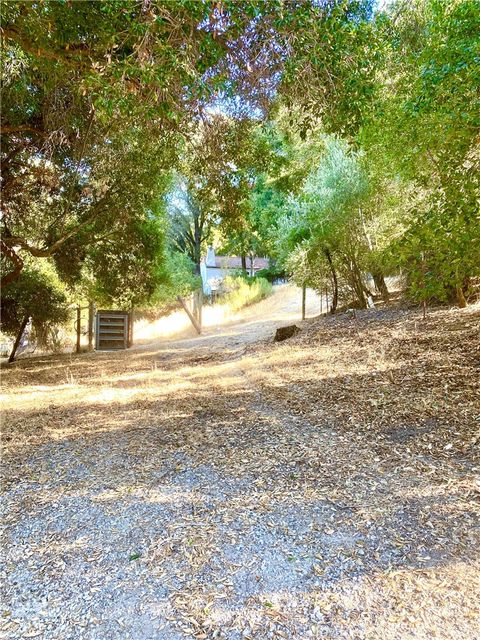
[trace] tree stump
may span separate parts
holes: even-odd
[[[279,342],[290,338],[300,332],[300,328],[295,325],[288,325],[290,326],[281,327],[277,329],[275,334],[274,341]]]

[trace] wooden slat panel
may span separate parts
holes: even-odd
[[[117,350],[127,348],[128,317],[127,313],[123,314],[119,312],[104,312],[98,311],[96,321],[96,348],[100,350]]]

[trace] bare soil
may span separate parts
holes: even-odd
[[[4,370],[2,592],[1,627],[4,638],[134,640],[313,638],[365,640],[442,639],[480,639],[480,307],[430,309],[424,322],[420,311],[399,306],[299,322],[299,291],[282,286],[267,300],[246,311],[240,321],[209,329],[200,337],[152,342],[124,352],[53,356],[24,360]],[[275,327],[296,322],[302,332],[283,343],[273,343]]]

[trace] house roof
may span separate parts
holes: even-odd
[[[242,261],[241,257],[221,256],[215,256],[215,265],[206,263],[207,268],[231,269],[233,270],[242,269]],[[269,258],[254,257],[253,262],[253,269],[256,270],[265,269],[269,267]],[[246,267],[249,271],[252,268],[251,259],[247,256],[246,263]]]

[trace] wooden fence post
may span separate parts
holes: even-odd
[[[202,326],[202,317],[203,297],[203,290],[201,287],[198,291],[198,322],[201,330]]]
[[[128,332],[127,347],[130,348],[133,344],[133,328],[134,318],[133,307],[128,314]]]
[[[304,283],[302,287],[302,320],[305,320],[306,314],[306,284]]]
[[[192,313],[198,323],[198,313],[199,315],[198,308],[198,290],[195,290],[192,294],[191,298],[192,302]]]
[[[202,316],[203,294],[203,290],[199,289],[194,292],[193,297],[193,314],[197,321],[200,328],[202,328]]]
[[[194,327],[199,335],[201,335],[201,327],[198,322],[197,320],[188,308],[188,307],[184,300],[181,296],[177,296],[178,301],[180,302],[183,308],[187,314]]]
[[[90,300],[88,310],[88,350],[91,351],[93,350],[93,337],[94,315],[94,303]]]

